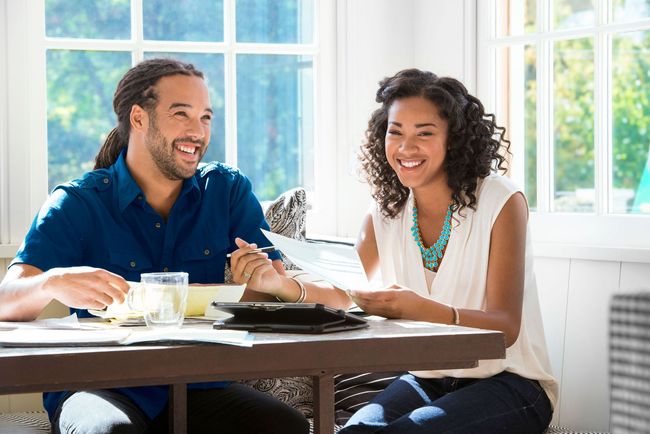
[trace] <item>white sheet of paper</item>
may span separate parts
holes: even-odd
[[[88,330],[33,329],[17,329],[9,331],[0,331],[0,346],[13,347],[83,346],[126,345],[137,343],[156,342],[200,342],[217,343],[248,347],[252,346],[253,341],[249,337],[247,331],[227,330],[217,330],[210,328],[150,329],[134,330],[130,329],[116,329]]]
[[[11,347],[17,346],[24,347],[57,346],[78,346],[101,345],[117,345],[130,334],[131,330],[125,329],[83,330],[78,330],[70,329],[66,330],[56,329],[16,329],[11,331],[6,331],[0,332],[0,345]]]
[[[395,324],[400,326],[404,328],[434,328],[442,326],[446,326],[447,325],[441,324],[422,321],[413,321],[411,322],[396,322]]]
[[[199,342],[218,343],[238,346],[251,347],[253,342],[249,337],[247,331],[233,330],[218,330],[210,328],[182,328],[169,330],[159,329],[151,329],[133,330],[127,338],[122,343],[126,345],[135,343],[163,341],[176,341]]]
[[[302,269],[324,280],[341,289],[348,290],[369,290],[369,284],[356,249],[352,246],[323,243],[311,243],[299,241],[261,229],[263,233],[272,244],[292,261],[296,265]]]
[[[78,329],[82,328],[80,323],[76,314],[72,314],[62,318],[52,318],[23,322],[0,322],[0,329]]]

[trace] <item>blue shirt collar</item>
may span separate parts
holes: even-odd
[[[126,164],[126,155],[127,149],[126,147],[121,151],[117,160],[112,167],[117,184],[118,192],[118,204],[121,214],[131,203],[135,202],[140,206],[144,205],[145,197],[141,189],[133,178]],[[182,189],[177,200],[191,192],[193,199],[198,200],[202,197],[197,177],[199,172],[197,170],[197,174],[188,179],[184,180]]]

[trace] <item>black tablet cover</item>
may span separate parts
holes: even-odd
[[[368,326],[366,320],[341,310],[334,309],[322,304],[310,303],[240,302],[235,303],[213,302],[211,307],[232,314],[230,318],[216,321],[213,327],[220,329],[232,329],[262,332],[316,333],[325,333],[363,328]]]

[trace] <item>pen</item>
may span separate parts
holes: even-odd
[[[247,253],[267,253],[275,251],[275,246],[268,246],[266,247],[255,249]],[[229,253],[225,256],[228,258],[232,257],[231,256],[231,253]]]

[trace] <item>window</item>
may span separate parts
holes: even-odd
[[[132,64],[151,57],[174,57],[194,64],[205,73],[214,111],[212,140],[204,161],[217,160],[239,167],[252,181],[255,192],[260,200],[271,199],[286,190],[300,185],[314,191],[315,97],[317,93],[314,78],[317,73],[319,51],[314,0],[185,0],[173,2],[161,0],[89,0],[82,2],[63,0],[44,0],[44,38],[47,103],[48,190],[93,168],[93,157],[116,122],[112,107],[113,93],[120,78]]]
[[[512,143],[512,176],[524,187],[540,233],[539,240],[574,243],[649,246],[650,240],[634,228],[646,234],[650,217],[650,0],[492,0],[479,3],[478,54],[479,70],[479,96],[507,129]]]

